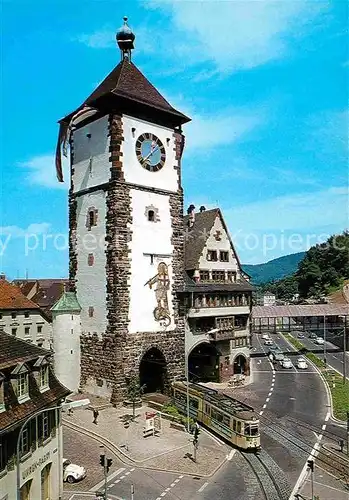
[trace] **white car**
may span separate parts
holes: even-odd
[[[314,343],[318,345],[323,345],[324,343],[324,339],[321,337],[316,337],[318,338],[314,339]]]
[[[297,361],[296,366],[298,369],[306,369],[308,368],[308,364],[306,362],[303,358],[299,358]]]
[[[269,346],[273,345],[273,341],[269,339],[268,339],[264,341],[264,345],[269,345]]]
[[[270,338],[268,334],[263,334],[261,338],[264,340],[270,340]]]
[[[291,360],[288,358],[284,358],[284,359],[281,364],[282,367],[288,369],[292,368],[293,365],[292,364]]]
[[[67,459],[63,458],[63,481],[65,481],[69,483],[73,483],[80,480],[85,478],[86,476],[86,472],[85,468],[78,465],[72,463]]]

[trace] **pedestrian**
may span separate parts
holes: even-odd
[[[93,412],[93,423],[97,425],[97,421],[99,414],[98,410],[94,409]]]

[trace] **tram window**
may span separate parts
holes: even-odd
[[[205,413],[208,415],[210,415],[210,406],[207,404],[205,404]]]
[[[240,434],[241,434],[241,421],[237,421],[237,428],[236,432]]]
[[[190,399],[190,407],[196,408],[197,410],[198,406],[198,401],[195,399]]]
[[[258,434],[258,426],[256,425],[251,425],[251,436],[257,436]]]
[[[230,418],[225,415],[223,415],[223,424],[228,425],[226,426],[230,426]]]
[[[237,422],[234,418],[233,420],[233,431],[236,432],[237,424],[236,426]]]
[[[244,429],[244,433],[246,436],[250,436],[250,425],[245,423]]]

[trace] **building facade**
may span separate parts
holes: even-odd
[[[183,286],[184,245],[183,236],[183,192],[181,184],[181,159],[184,143],[181,126],[190,119],[173,108],[151,84],[130,60],[134,36],[126,24],[116,35],[121,52],[121,61],[108,76],[80,107],[61,121],[59,141],[69,132],[71,169],[71,184],[69,196],[70,220],[70,280],[81,309],[81,385],[90,392],[110,397],[112,402],[120,401],[125,393],[128,376],[139,372],[141,382],[146,384],[148,390],[167,390],[173,378],[184,373],[185,320],[178,293]]]
[[[32,343],[42,348],[50,349],[52,345],[52,327],[49,318],[39,306],[23,294],[19,287],[8,282],[2,274],[0,281],[0,329],[14,336]]]
[[[56,408],[70,392],[58,382],[50,367],[50,352],[33,345],[0,330],[0,500],[17,500],[17,492],[19,488],[21,500],[44,500],[61,498],[63,489],[62,466],[62,438],[60,416]],[[19,472],[19,484],[17,480],[17,472]]]
[[[195,208],[192,204],[188,210],[188,215],[184,218],[185,232],[185,261],[186,275],[183,293],[186,315],[186,355],[188,359],[189,379],[222,382],[237,374],[250,375],[251,318],[252,296],[253,287],[246,279],[241,267],[239,259],[221,213],[219,209],[207,210],[202,206],[199,213],[195,214]]]

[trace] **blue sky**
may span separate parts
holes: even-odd
[[[174,106],[192,117],[192,122],[185,126],[186,148],[183,159],[183,182],[186,206],[190,204],[221,207],[242,262],[257,263],[305,249],[346,227],[348,218],[348,52],[347,29],[348,7],[346,1],[203,1],[167,1],[127,2],[106,0],[56,1],[2,0],[2,117],[0,270],[12,278],[25,276],[26,269],[30,277],[62,277],[68,274],[68,255],[66,245],[68,226],[67,189],[55,180],[53,157],[58,129],[57,120],[78,106],[120,60],[114,35],[126,13],[137,37],[133,61]]]

